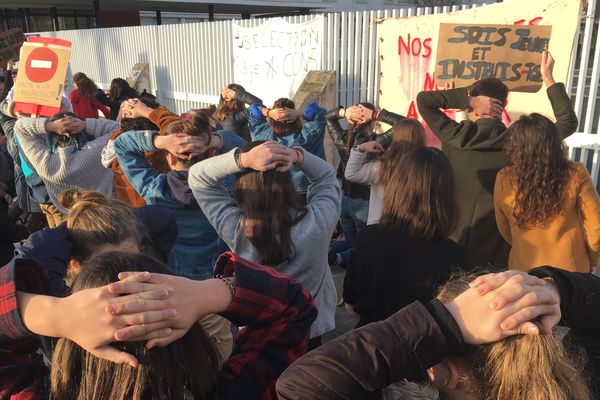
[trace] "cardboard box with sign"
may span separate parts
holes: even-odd
[[[453,82],[458,87],[466,86],[484,78],[496,78],[504,82],[511,91],[522,92],[537,92],[542,86],[542,79],[540,69],[542,51],[548,48],[551,32],[551,26],[498,25],[476,24],[450,24],[442,23],[440,25],[435,74],[436,81],[439,87],[448,82]]]
[[[46,116],[51,116],[59,111],[63,92],[71,50],[71,42],[59,39],[38,37],[30,37],[21,48],[19,72],[15,84],[14,98],[15,104],[14,112]]]

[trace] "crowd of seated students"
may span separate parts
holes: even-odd
[[[3,226],[0,278],[0,399],[144,400],[175,399],[509,399],[592,400],[599,391],[600,279],[592,273],[600,262],[600,197],[585,166],[568,160],[561,141],[577,129],[577,119],[563,84],[554,82],[552,55],[543,52],[541,74],[556,121],[539,114],[525,115],[508,127],[500,120],[509,92],[500,79],[486,78],[468,87],[419,93],[417,102],[421,116],[442,143],[442,150],[428,146],[422,123],[364,102],[327,111],[314,102],[299,110],[292,99],[280,98],[270,107],[236,83],[222,88],[219,105],[177,115],[117,77],[106,94],[84,73],[74,74],[75,90],[64,99],[59,114],[46,118],[15,114],[10,87],[4,87],[0,123],[8,149],[0,152],[10,171],[0,175],[4,205],[0,209]],[[325,343],[322,336],[335,330],[336,313],[347,312],[357,320],[356,329]],[[9,207],[45,217],[45,229],[13,220]],[[340,310],[331,265],[345,268],[342,298],[346,311]],[[325,160],[325,129],[331,134],[337,160]],[[440,109],[467,109],[468,119],[458,122]],[[553,335],[558,323],[569,328],[567,335]],[[377,122],[390,125],[378,134]],[[11,79],[19,69],[10,64]]]

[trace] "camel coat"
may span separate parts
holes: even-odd
[[[515,197],[515,188],[506,167],[498,173],[495,185],[494,194],[495,215],[499,231],[506,241],[512,246],[509,256],[509,269],[516,269],[525,271],[538,266],[549,265],[577,272],[589,272],[600,263],[600,198],[585,165],[571,161],[571,176],[567,188],[565,203],[561,214],[553,218],[546,226],[523,229],[519,228],[513,213],[513,205]]]

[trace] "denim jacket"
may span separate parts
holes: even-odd
[[[287,147],[292,147],[299,146],[303,148],[307,151],[325,160],[324,139],[326,110],[319,107],[316,103],[312,103],[306,108],[303,118],[306,121],[300,131],[282,136],[275,135],[267,120],[263,115],[261,111],[264,105],[255,102],[248,110],[248,119],[252,140],[263,140],[268,141],[273,140]],[[294,184],[299,193],[306,193],[309,183],[303,172],[295,167],[292,167],[291,172]]]
[[[158,204],[170,209],[175,215],[178,227],[178,236],[175,244],[169,256],[169,264],[176,274],[189,278],[200,280],[212,277],[212,267],[221,253],[228,249],[207,219],[195,200],[187,182],[188,171],[171,171],[167,173],[160,173],[151,167],[143,153],[157,151],[153,144],[153,137],[158,133],[153,131],[132,131],[121,134],[113,143],[121,166],[132,187],[143,197],[147,204]],[[221,137],[221,146],[217,151],[217,155],[237,147],[242,147],[247,143],[242,139],[229,131],[220,131],[215,134]]]

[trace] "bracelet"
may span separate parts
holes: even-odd
[[[241,158],[241,151],[238,149],[234,154],[234,159],[236,163],[236,164],[240,170],[244,170],[245,168],[242,163]]]
[[[221,274],[218,274],[213,277],[213,279],[219,279],[223,281],[227,286],[229,289],[232,296],[233,297],[235,297],[236,288],[235,284],[233,280],[234,277],[227,277]]]

